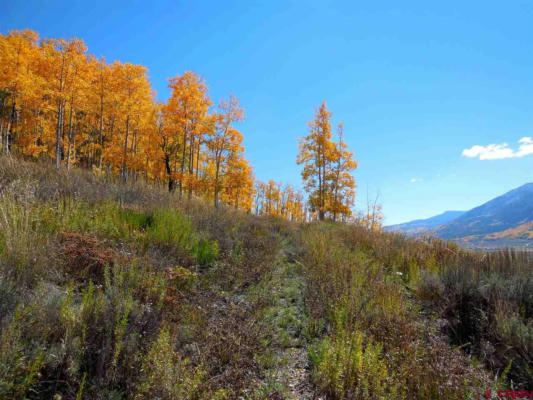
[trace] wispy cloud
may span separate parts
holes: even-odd
[[[513,158],[518,158],[533,154],[533,139],[530,137],[523,137],[518,142],[518,148],[515,150],[509,147],[508,143],[496,144],[490,144],[485,146],[479,145],[475,145],[468,149],[464,149],[462,152],[462,156],[472,158],[478,158],[481,160],[489,160]]]
[[[414,183],[422,181],[422,179],[417,177],[412,178],[410,179],[410,183]]]

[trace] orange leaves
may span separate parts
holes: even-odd
[[[146,73],[147,69],[143,66],[128,63],[124,64],[116,62],[112,66],[113,88],[117,114],[114,121],[117,132],[112,138],[116,147],[120,147],[122,151],[109,158],[109,162],[117,169],[121,170],[122,178],[125,182],[128,176],[141,171],[146,153],[145,145],[150,145],[146,141],[142,141],[143,136],[151,135],[152,131],[148,125],[151,123],[151,116],[153,105],[152,91]]]
[[[194,73],[187,70],[182,76],[169,79],[169,87],[172,91],[170,99],[161,107],[161,129],[159,130],[162,150],[164,154],[166,172],[169,190],[174,191],[177,182],[180,197],[186,189],[189,199],[198,186],[199,167],[201,148],[205,143],[207,135],[211,134],[211,125],[208,116],[208,112],[211,102],[207,94],[207,87],[203,79]]]
[[[330,158],[332,165],[328,177],[331,183],[327,209],[332,215],[334,222],[339,214],[345,218],[351,216],[351,206],[353,206],[355,199],[355,180],[351,172],[357,168],[357,163],[353,158],[353,153],[348,150],[346,144],[343,139],[343,124],[339,122],[338,129],[338,141],[332,151]]]
[[[354,198],[355,182],[351,173],[357,166],[343,139],[342,126],[339,126],[339,142],[332,141],[331,113],[323,102],[316,112],[314,120],[309,123],[309,134],[301,140],[297,163],[303,165],[302,177],[309,196],[310,209],[306,208],[303,194],[273,181],[254,185],[253,169],[244,156],[243,135],[237,126],[246,116],[234,94],[224,99],[214,108],[204,79],[190,70],[169,80],[170,98],[162,104],[155,101],[145,66],[118,62],[109,63],[88,54],[85,44],[79,39],[40,39],[33,31],[13,31],[0,37],[0,150],[8,152],[14,145],[18,152],[31,157],[55,159],[56,167],[77,165],[120,176],[125,181],[140,177],[166,183],[170,191],[177,191],[181,197],[201,197],[213,201],[215,206],[224,204],[261,214],[277,215],[293,220],[304,221],[307,213],[318,213],[320,220],[327,214],[333,218],[350,216]]]
[[[171,97],[161,109],[159,136],[160,144],[164,157],[165,169],[169,190],[178,190],[181,197],[186,193],[189,199],[193,194],[212,198],[216,206],[222,201],[237,208],[250,209],[253,195],[253,179],[252,170],[243,154],[244,149],[242,145],[243,136],[233,125],[244,118],[244,112],[239,106],[237,98],[233,95],[220,103],[218,112],[209,113],[209,108],[212,104],[207,92],[207,86],[202,78],[192,72],[188,72],[169,80],[169,87],[172,91]]]
[[[35,74],[38,35],[33,31],[26,30],[22,31],[12,31],[7,35],[0,35],[0,115],[1,119],[0,130],[0,149],[9,152],[20,131],[23,127],[35,131],[36,127],[32,122],[26,120],[23,112],[25,105],[33,105],[40,100],[36,89],[40,83]]]
[[[222,186],[224,188],[223,197],[224,202],[237,208],[241,208],[245,210],[251,210],[253,197],[254,193],[253,184],[254,179],[252,169],[247,160],[242,156],[237,156],[229,159],[223,179],[224,182]]]
[[[353,153],[349,152],[343,138],[343,126],[341,122],[338,127],[338,142],[333,142],[330,120],[332,113],[328,111],[324,101],[316,112],[314,120],[308,123],[309,129],[309,134],[300,140],[299,151],[297,158],[297,164],[303,164],[302,177],[305,188],[309,194],[309,204],[312,212],[316,212],[321,221],[328,215],[334,222],[339,214],[344,218],[350,216],[355,197],[355,181],[351,173],[358,165],[353,159]]]
[[[214,189],[214,205],[218,208],[219,200],[219,194],[222,189],[223,177],[233,161],[237,160],[242,157],[243,148],[242,143],[243,138],[242,134],[233,127],[233,124],[243,120],[244,118],[244,110],[239,107],[239,103],[237,99],[233,94],[226,100],[222,100],[219,105],[219,112],[214,114],[214,131],[212,137],[208,140],[207,144],[209,152],[214,164],[214,175],[212,178]]]
[[[32,65],[35,63],[35,55],[37,50],[38,40],[38,34],[27,29],[22,31],[12,31],[7,35],[0,35],[0,64],[3,68],[0,68],[0,74],[1,90],[9,91],[11,94],[16,96],[27,92],[32,89],[33,71]]]
[[[284,188],[281,184],[271,180],[267,183],[257,181],[255,185],[255,213],[259,215],[270,215],[282,217],[292,221],[302,222],[306,221],[306,208],[303,194],[299,191],[295,191],[291,185],[286,185]]]
[[[0,149],[8,152],[14,144],[20,153],[37,158],[46,155],[51,159],[55,159],[57,167],[79,165],[121,175],[124,181],[141,175],[148,179],[166,179],[170,190],[179,189],[180,195],[208,197],[239,208],[251,209],[254,192],[252,168],[244,157],[243,136],[234,125],[244,119],[244,113],[235,95],[221,101],[218,110],[209,110],[212,105],[205,80],[193,72],[188,71],[169,80],[171,95],[166,104],[156,104],[145,66],[117,62],[109,63],[86,54],[87,48],[80,39],[38,39],[38,35],[31,31],[14,31],[0,37]]]

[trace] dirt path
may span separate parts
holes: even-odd
[[[311,380],[307,348],[308,343],[305,333],[307,322],[304,299],[304,284],[301,267],[289,259],[286,250],[281,250],[275,269],[266,284],[265,289],[271,293],[272,302],[266,311],[264,321],[271,329],[269,340],[273,358],[271,367],[267,373],[266,387],[276,391],[278,397],[284,399],[295,399],[302,400],[321,399],[316,394]]]

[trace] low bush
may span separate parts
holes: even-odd
[[[171,337],[168,328],[162,327],[156,339],[152,345],[149,351],[142,361],[140,372],[141,373],[140,380],[141,384],[136,388],[134,399],[193,399],[197,398],[201,383],[204,377],[205,373],[200,367],[188,368],[189,360],[180,356],[175,350],[172,345],[174,341]]]
[[[315,368],[315,380],[317,384],[335,398],[380,399],[397,398],[399,382],[395,382],[389,375],[388,369],[383,356],[383,350],[381,345],[373,343],[371,339],[366,339],[364,333],[357,331],[339,331],[332,337],[326,336],[318,345],[316,351],[312,350],[310,356]]]
[[[74,280],[87,283],[91,281],[99,284],[103,283],[104,273],[105,268],[112,265],[117,256],[114,251],[102,242],[93,234],[69,233],[64,233],[59,236],[59,241],[60,245],[58,254],[67,277]]]

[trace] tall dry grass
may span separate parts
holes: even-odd
[[[48,164],[29,164],[11,157],[0,156],[0,361],[0,397],[40,399],[61,398],[121,399],[126,398],[196,399],[235,398],[251,392],[262,374],[258,360],[267,349],[261,340],[263,327],[255,320],[264,304],[264,299],[245,303],[246,293],[272,266],[280,244],[280,224],[276,219],[259,218],[229,209],[215,210],[199,199],[183,203],[163,188],[140,181],[125,184],[81,170],[57,171]],[[238,345],[234,338],[243,336]]]

